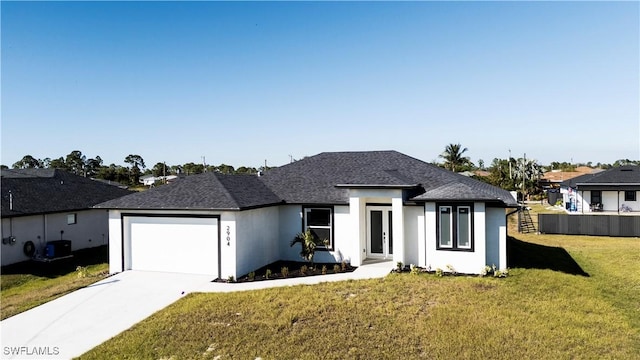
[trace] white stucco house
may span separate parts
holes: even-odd
[[[70,241],[70,251],[109,244],[108,214],[105,210],[92,208],[96,204],[132,193],[127,190],[55,169],[9,169],[1,171],[1,231],[2,243],[0,247],[2,266],[28,260],[34,257],[44,257],[47,243],[51,241],[64,240]]]
[[[563,201],[568,212],[573,213],[629,213],[640,212],[640,166],[628,165],[609,169],[601,172],[579,176],[566,181],[561,184],[561,192],[563,196]]]
[[[187,177],[174,183],[99,204],[96,208],[109,209],[110,256],[110,273],[134,269],[141,270],[208,274],[215,278],[238,277],[278,260],[299,260],[299,248],[289,246],[296,233],[310,229],[318,239],[328,239],[328,245],[319,245],[315,262],[348,262],[357,267],[370,259],[383,259],[426,267],[446,269],[448,264],[461,273],[480,273],[485,265],[495,265],[502,270],[507,267],[506,208],[518,206],[509,192],[394,151],[322,153],[269,171],[261,175],[228,175],[208,173]]]

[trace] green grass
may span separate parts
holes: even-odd
[[[4,319],[35,307],[93,283],[105,277],[108,272],[108,247],[98,247],[74,252],[74,258],[50,263],[22,263],[4,267],[0,276],[0,318]],[[76,270],[77,266],[86,267],[87,271],[80,275]]]
[[[191,294],[82,356],[82,359],[118,358],[123,359],[255,359],[312,359],[379,358],[474,359],[497,358],[543,359],[637,359],[640,352],[640,239],[545,235],[518,235],[510,244],[510,251],[517,254],[512,261],[521,267],[512,269],[507,279],[468,277],[438,277],[434,275],[392,274],[383,279],[332,283],[226,294]]]

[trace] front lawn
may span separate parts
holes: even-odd
[[[506,279],[472,277],[438,277],[432,274],[392,274],[383,279],[331,283],[235,293],[191,294],[82,356],[82,359],[120,358],[125,359],[256,359],[317,359],[374,358],[477,359],[500,358],[539,359],[634,359],[640,352],[640,239],[545,235],[519,235],[510,241],[510,250],[520,254],[511,259],[516,266]]]
[[[52,300],[95,282],[107,276],[108,270],[108,248],[104,246],[74,252],[74,257],[49,263],[41,263],[27,262],[3,267],[0,277],[0,318],[4,319],[42,304]],[[78,270],[78,266],[83,267]]]

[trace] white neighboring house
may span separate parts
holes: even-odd
[[[349,262],[356,267],[372,259],[414,264],[432,269],[452,267],[459,273],[480,273],[486,265],[496,265],[500,270],[507,267],[506,208],[519,206],[509,192],[394,151],[323,153],[268,171],[262,175],[226,175],[211,172],[187,177],[175,183],[99,204],[96,208],[109,209],[110,255],[110,273],[137,270],[207,274],[215,278],[239,277],[278,260],[299,260],[299,248],[289,244],[297,233],[310,229],[317,240],[328,239],[328,245],[319,245],[314,262]]]
[[[71,240],[71,251],[108,244],[109,237],[108,228],[108,215],[106,211],[92,208],[96,204],[132,193],[118,187],[71,174],[61,170],[51,169],[9,169],[1,171],[1,195],[2,217],[1,232],[2,244],[0,245],[2,266],[28,260],[35,256],[44,256],[46,242],[60,240]]]
[[[566,210],[571,213],[633,213],[640,212],[640,166],[633,166],[629,165],[609,169],[598,173],[584,175],[562,182],[561,191]]]
[[[144,175],[139,178],[139,182],[146,186],[152,186],[157,182],[169,183],[178,178],[178,176],[174,175],[162,176]]]

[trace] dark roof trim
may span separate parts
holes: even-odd
[[[336,184],[335,187],[338,188],[342,188],[365,189],[413,189],[422,186],[419,184],[393,185],[373,184]]]
[[[15,212],[8,214],[2,214],[1,218],[12,218],[32,216],[38,216],[54,214],[71,213],[83,211],[100,210],[108,210],[94,207],[87,207],[89,208],[65,209],[67,210],[52,211],[32,213],[17,213],[13,210]]]
[[[640,186],[640,183],[599,183],[583,182],[582,182],[574,184],[577,186]]]
[[[279,202],[277,203],[267,204],[251,206],[242,207],[226,208],[207,208],[185,207],[176,207],[178,208],[170,207],[163,208],[155,207],[95,207],[92,209],[120,210],[118,211],[136,211],[140,210],[145,211],[208,211],[217,211],[221,212],[228,211],[241,211],[248,210],[271,207],[275,206],[286,205],[284,202]]]

